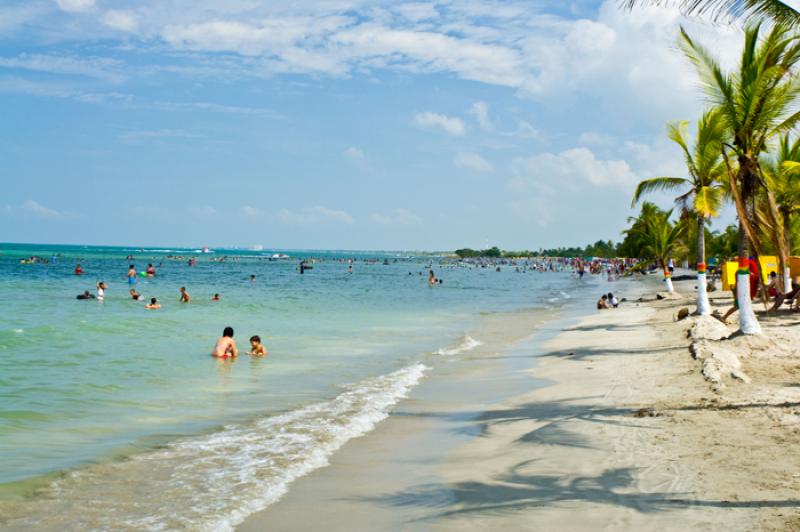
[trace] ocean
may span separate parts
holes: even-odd
[[[226,530],[279,499],[295,479],[325,465],[330,456],[350,439],[366,434],[438,367],[486,341],[475,335],[485,317],[526,312],[541,321],[557,311],[593,303],[596,279],[576,280],[569,271],[541,273],[507,264],[484,268],[459,265],[445,257],[399,252],[370,252],[213,250],[0,244],[0,433],[0,527],[11,529],[165,529]],[[209,354],[225,326],[233,326],[241,352],[249,350],[249,336],[259,334],[270,355],[261,359],[242,354],[235,360],[217,360]],[[144,301],[131,300],[126,274],[132,262],[140,272],[151,262],[158,273],[153,277],[137,277],[136,286]],[[104,300],[77,300],[75,296],[102,280],[108,285]],[[299,274],[299,260],[314,257],[313,269]],[[157,296],[163,308],[146,311],[143,302]],[[444,283],[428,287],[429,266]],[[178,303],[182,285],[192,297],[189,304]],[[23,265],[20,260],[35,255],[47,260]],[[79,262],[85,274],[72,274]],[[290,258],[272,259],[277,252]]]

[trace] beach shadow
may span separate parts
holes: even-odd
[[[685,493],[654,492],[644,493],[630,491],[636,488],[635,468],[619,468],[609,469],[596,476],[584,475],[546,475],[525,473],[533,461],[524,461],[488,482],[468,481],[461,482],[424,484],[412,489],[365,499],[376,503],[398,507],[413,507],[434,509],[434,513],[417,520],[426,520],[466,514],[492,515],[567,503],[583,502],[628,508],[641,513],[656,513],[674,509],[695,507],[736,508],[786,508],[800,506],[799,499],[738,501],[696,499]]]
[[[591,358],[603,356],[624,355],[643,355],[657,353],[667,352],[675,350],[686,350],[686,345],[677,345],[675,346],[632,348],[589,348],[567,349],[547,352],[536,356],[544,358],[564,358],[572,360],[581,361]]]

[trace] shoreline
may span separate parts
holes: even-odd
[[[332,457],[330,465],[296,481],[283,499],[243,521],[238,530],[327,528],[333,530],[397,529],[456,530],[516,529],[761,530],[800,530],[800,501],[797,497],[799,460],[790,455],[794,443],[800,443],[800,386],[779,381],[786,375],[773,375],[771,383],[746,384],[728,379],[722,388],[704,378],[701,360],[692,359],[687,332],[694,320],[674,321],[678,308],[693,307],[694,281],[675,282],[684,299],[636,303],[631,296],[621,309],[588,313],[543,342],[535,336],[497,355],[501,358],[531,361],[534,366],[486,379],[458,375],[449,386],[463,394],[473,388],[485,390],[484,396],[458,405],[445,400],[447,386],[438,393],[423,384],[369,435],[351,441]],[[765,355],[745,359],[752,376],[763,377],[772,360]],[[635,282],[642,294],[655,295],[661,283],[650,277]],[[530,390],[502,397],[503,383],[516,381]],[[712,293],[712,305],[723,310],[730,302],[728,293]],[[766,320],[766,331],[775,331],[772,322],[788,319],[780,316]],[[783,361],[782,366],[800,372],[800,364]],[[777,394],[767,388],[777,385],[787,389]],[[485,400],[491,386],[497,400]]]

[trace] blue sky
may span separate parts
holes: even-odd
[[[682,172],[680,154],[663,136],[665,121],[697,118],[702,105],[691,69],[674,47],[679,22],[729,59],[739,45],[739,30],[682,20],[676,11],[659,9],[619,12],[616,0],[422,2],[203,0],[10,0],[0,5],[0,228],[0,241],[137,245],[238,246],[355,249],[448,249],[494,245],[512,249],[582,244],[600,239],[617,239],[628,215],[631,193],[638,179]]]

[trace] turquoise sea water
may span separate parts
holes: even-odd
[[[287,252],[291,259],[269,260],[273,251],[217,250],[213,251],[0,244],[0,431],[0,518],[10,526],[47,528],[47,516],[58,512],[75,526],[101,527],[223,529],[278,498],[292,480],[319,466],[349,438],[368,432],[427,372],[435,371],[437,357],[456,355],[480,340],[467,335],[484,313],[553,308],[568,301],[579,282],[568,273],[518,273],[512,265],[495,268],[456,267],[439,258],[388,252]],[[232,361],[218,361],[209,356],[216,338],[230,324],[241,349],[247,351],[249,335],[259,334],[271,353],[264,359],[242,356]],[[154,278],[138,278],[136,288],[146,299],[157,296],[164,308],[150,312],[128,296],[127,255],[141,272],[151,262],[158,270]],[[103,493],[132,499],[130,508],[100,511]],[[101,279],[108,284],[104,301],[74,299]],[[314,269],[301,276],[296,267],[301,257],[317,256]],[[427,285],[427,269],[430,262],[444,284],[432,288]],[[229,500],[240,488],[259,492],[245,501]],[[187,305],[178,303],[180,286],[185,286],[193,300]],[[50,263],[20,264],[20,259],[35,254]],[[79,505],[88,498],[94,500],[92,511]],[[86,274],[71,274],[79,261]],[[120,486],[138,482],[138,487],[127,492]],[[349,274],[345,257],[355,259]],[[189,256],[198,260],[195,267],[187,266]],[[218,291],[222,301],[209,301]]]

